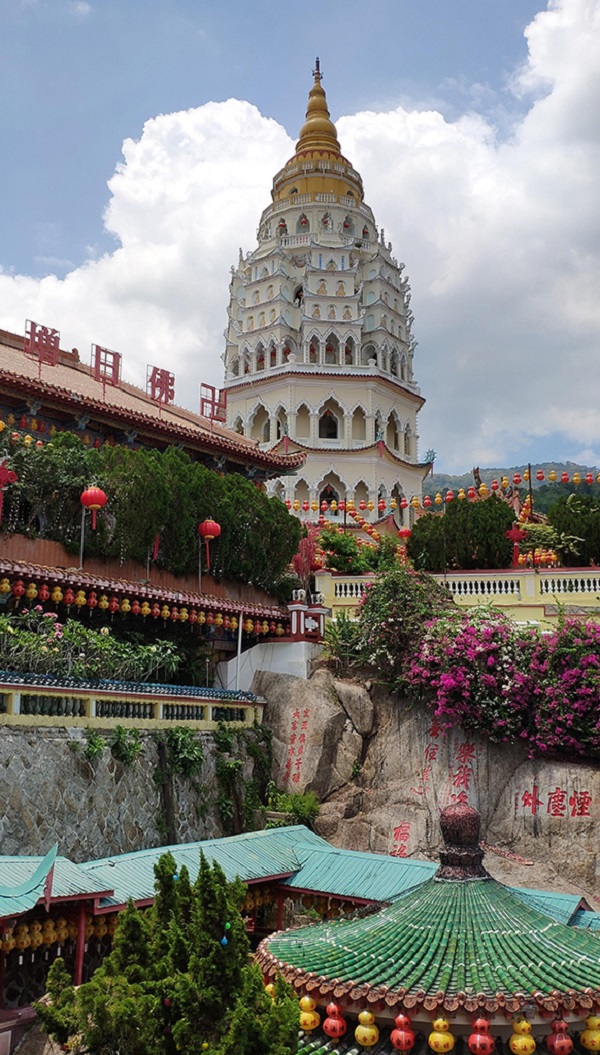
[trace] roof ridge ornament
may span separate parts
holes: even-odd
[[[462,881],[492,878],[482,864],[484,853],[480,845],[480,815],[477,810],[465,803],[456,803],[446,807],[440,811],[440,825],[445,846],[440,852],[440,866],[434,877],[434,880]]]

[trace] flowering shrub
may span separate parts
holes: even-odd
[[[445,729],[458,725],[478,731],[496,742],[523,742],[532,754],[600,757],[600,625],[564,618],[552,633],[519,627],[499,611],[482,606],[462,612],[454,607],[438,613],[431,611],[439,599],[432,594],[427,601],[412,589],[408,606],[405,593],[397,590],[397,581],[376,584],[367,594],[361,609],[361,633],[365,646],[363,657],[381,673],[391,687],[426,702]]]
[[[55,613],[44,612],[40,605],[32,610],[25,610],[14,616],[0,615],[0,663],[3,670],[24,673],[36,673],[83,678],[110,678],[125,681],[162,681],[174,674],[180,662],[176,647],[170,642],[160,641],[150,645],[134,645],[115,639],[104,626],[99,633],[84,626],[77,620],[69,619],[62,625]]]

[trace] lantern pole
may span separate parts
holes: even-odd
[[[198,580],[199,592],[201,592],[202,582],[202,539],[200,535],[198,537]]]
[[[239,685],[240,660],[242,641],[243,617],[243,611],[240,611],[239,617],[236,662],[235,685],[235,691],[238,691]]]
[[[80,546],[80,550],[79,569],[83,569],[84,545],[85,519],[85,506],[82,506],[81,523]]]

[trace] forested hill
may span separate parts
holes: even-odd
[[[582,495],[591,495],[600,499],[600,485],[596,481],[599,471],[597,466],[590,466],[570,461],[564,462],[548,462],[531,464],[532,487],[538,492],[536,509],[541,512],[546,512],[550,505],[560,497],[576,492]],[[423,483],[423,493],[433,496],[439,491],[444,495],[449,488],[456,493],[461,486],[466,489],[475,484],[472,469],[460,475],[437,473],[426,478]],[[481,479],[489,486],[493,479],[500,481],[503,476],[507,476],[511,484],[516,472],[523,477],[527,464],[508,467],[479,468]],[[572,483],[564,484],[560,482],[562,472],[568,472],[570,479],[575,472],[579,472],[582,482],[577,486]],[[591,485],[585,484],[584,479],[587,472],[592,472],[595,482]],[[553,468],[558,478],[555,483],[548,483],[548,474]],[[538,481],[535,474],[540,470],[544,473],[544,481]],[[528,487],[525,481],[520,487],[523,494]]]

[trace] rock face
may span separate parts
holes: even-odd
[[[204,814],[201,797],[188,780],[175,779],[170,797],[173,813],[170,823],[165,813],[163,793],[155,778],[159,765],[157,745],[151,734],[141,732],[143,751],[131,766],[124,766],[114,758],[107,747],[96,760],[88,761],[84,753],[86,742],[81,729],[10,729],[4,726],[0,740],[0,795],[4,808],[0,823],[0,853],[4,855],[25,853],[32,855],[43,854],[57,841],[60,853],[77,862],[174,842],[192,841],[222,835],[216,812]],[[215,764],[211,738],[206,736],[203,740],[205,759],[201,781],[207,788],[215,785]]]
[[[600,771],[592,764],[527,759],[524,748],[495,744],[470,731],[455,729],[445,734],[429,712],[355,682],[336,680],[328,671],[320,670],[309,680],[263,673],[256,676],[253,689],[266,697],[265,723],[272,729],[277,782],[291,791],[314,790],[323,802],[317,824],[318,833],[339,847],[405,856],[435,856],[439,847],[439,809],[453,802],[464,801],[481,811],[483,839],[497,851],[486,856],[486,866],[499,878],[516,885],[548,886],[599,895]]]

